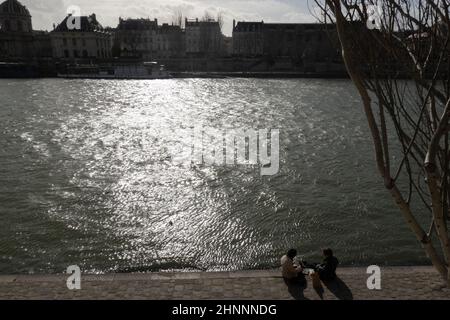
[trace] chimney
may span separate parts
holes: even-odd
[[[199,21],[199,19],[197,17],[196,20],[197,24]]]
[[[233,19],[233,31],[236,27],[236,21],[237,20]]]

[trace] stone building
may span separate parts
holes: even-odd
[[[176,58],[184,56],[184,33],[181,27],[165,23],[160,26],[158,24],[158,20],[140,19],[120,19],[118,27],[116,29],[114,40],[114,50],[117,57],[139,58],[149,61],[160,59]]]
[[[28,9],[16,0],[7,0],[0,4],[0,59],[6,61],[16,61],[29,62],[46,58],[48,59],[52,57],[51,43],[49,33],[45,31],[35,31],[32,27],[32,18]]]
[[[212,19],[205,21],[199,21],[198,19],[190,20],[186,18],[185,23],[186,54],[189,56],[200,57],[222,55],[224,37],[221,31],[220,23]]]
[[[31,33],[33,29],[32,26],[32,18],[28,9],[24,6],[17,0],[7,0],[0,5],[0,22],[2,29],[0,30],[7,32],[18,32]]]
[[[300,24],[282,24],[258,22],[233,22],[233,54],[237,56],[247,57],[264,56],[276,58],[279,57],[288,57],[296,59],[322,61],[336,59],[339,55],[337,43],[337,35],[333,25],[328,25],[308,23]]]
[[[225,57],[229,57],[233,55],[233,38],[231,37],[226,37],[226,35],[223,39],[223,50],[222,50]]]
[[[114,47],[117,48],[117,56],[122,57],[136,57],[148,60],[154,60],[154,46],[156,46],[157,41],[158,21],[157,19],[153,20],[145,19],[125,19],[119,18],[119,21],[114,38]]]
[[[233,54],[235,55],[249,57],[258,56],[262,56],[264,53],[264,22],[239,22],[236,26],[236,22],[237,21],[233,20]]]
[[[33,31],[33,54],[34,58],[41,59],[52,59],[53,57],[53,52],[51,40],[50,33],[46,31]]]
[[[94,15],[77,17],[68,15],[50,34],[53,51],[53,57],[57,59],[66,59],[70,60],[79,59],[104,59],[112,57],[112,37],[111,33],[105,31],[101,24],[97,21],[95,13]]]
[[[154,46],[154,52],[156,58],[178,58],[184,56],[185,51],[184,40],[185,34],[179,26],[164,24],[157,29],[156,43],[155,41]]]

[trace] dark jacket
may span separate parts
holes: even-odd
[[[336,274],[336,270],[339,264],[339,262],[337,258],[333,256],[331,257],[326,257],[321,265],[319,266],[318,271],[321,279],[325,281],[329,281],[333,280],[337,277]]]

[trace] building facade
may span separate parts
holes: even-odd
[[[156,42],[154,45],[155,58],[160,58],[167,59],[172,58],[179,58],[184,56],[185,52],[185,34],[179,26],[172,25],[164,24],[158,28],[157,33]]]
[[[164,64],[178,70],[212,69],[229,70],[288,70],[293,69],[305,71],[329,69],[340,63],[341,59],[336,31],[334,25],[312,24],[279,24],[260,22],[233,22],[233,37],[226,37],[222,34],[220,22],[213,19],[193,20],[185,19],[185,29],[173,24],[158,25],[158,19],[120,19],[117,28],[103,28],[94,15],[77,17],[69,15],[50,32],[33,30],[31,13],[17,0],[5,0],[0,5],[0,62],[47,62],[43,65],[56,65],[52,59],[69,61],[78,60],[89,62],[95,60],[108,60],[113,57],[155,61],[162,60]],[[227,59],[227,65],[217,65],[219,59],[231,56],[251,59]]]
[[[229,57],[233,55],[233,38],[231,37],[224,37],[223,40],[223,46],[224,46],[222,51],[223,51],[225,57]]]
[[[0,60],[7,61],[16,61],[29,62],[42,59],[48,59],[52,57],[52,51],[51,47],[50,36],[47,31],[35,31],[32,27],[32,18],[28,9],[16,0],[7,0],[0,4]]]
[[[234,55],[250,57],[257,56],[262,56],[264,53],[264,22],[239,22],[236,26],[236,22],[234,19],[233,24],[233,53]]]
[[[89,16],[76,17],[69,15],[50,33],[51,40],[53,51],[53,57],[57,59],[64,59],[68,60],[81,59],[106,59],[112,57],[112,37],[111,33],[105,31],[101,24],[97,21],[95,13]],[[76,21],[80,21],[78,25]]]
[[[114,47],[117,48],[117,56],[122,57],[136,57],[150,60],[154,59],[154,47],[157,42],[158,20],[140,19],[125,19],[119,18],[119,21],[114,38]]]
[[[32,18],[27,8],[21,4],[16,0],[8,0],[0,4],[0,57],[7,60],[12,59],[28,59],[33,57],[33,41]]]
[[[118,27],[116,29],[114,40],[114,50],[117,57],[139,58],[150,61],[157,59],[161,59],[176,58],[184,56],[185,49],[184,44],[184,33],[180,26],[166,24],[158,25],[158,20],[140,19],[120,19]]]
[[[275,58],[280,57],[288,57],[297,59],[322,61],[336,59],[339,55],[337,43],[337,34],[334,26],[319,24],[282,24],[258,22],[233,22],[233,55],[245,57],[266,56]]]
[[[222,54],[224,38],[219,22],[211,19],[206,21],[199,21],[198,19],[190,20],[186,18],[185,23],[186,56],[196,57],[215,56]]]
[[[0,22],[2,31],[11,32],[20,32],[29,33],[33,31],[32,24],[32,18],[27,8],[20,3],[19,1],[15,0],[7,0],[0,5]]]
[[[49,59],[53,58],[53,50],[51,40],[50,33],[46,31],[33,31],[33,54],[35,58],[42,59]]]

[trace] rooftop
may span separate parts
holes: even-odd
[[[69,14],[54,30],[53,32],[89,32],[104,31],[104,29],[101,24],[97,21],[95,13],[89,16],[81,16],[79,17],[73,16]],[[80,19],[80,28],[75,28],[71,29],[69,28],[70,22],[70,20],[68,24],[69,17],[70,18]]]
[[[117,28],[119,30],[149,30],[156,29],[158,26],[158,21],[157,19],[153,20],[141,18],[137,19],[124,19],[120,18],[119,20],[119,24]]]
[[[235,24],[234,31],[259,31],[263,28],[266,30],[274,30],[279,29],[290,30],[303,29],[314,30],[325,29],[333,26],[332,24],[312,23],[266,23],[263,21],[240,21]]]
[[[194,19],[190,19],[186,18],[185,21],[186,28],[188,26],[207,25],[219,25],[219,22],[213,19],[201,20],[197,19],[199,18]]]
[[[11,14],[24,16],[31,17],[30,13],[27,8],[18,1],[16,0],[7,0],[0,4],[0,14]]]

